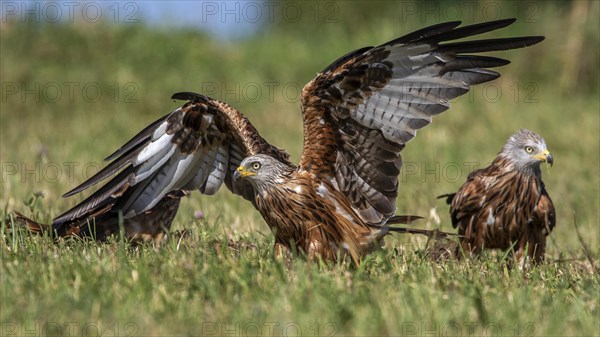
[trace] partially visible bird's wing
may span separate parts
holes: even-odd
[[[463,233],[469,225],[476,225],[477,221],[482,209],[485,205],[488,187],[492,184],[495,176],[494,167],[490,166],[487,168],[475,171],[470,174],[467,180],[456,193],[454,193],[450,202],[450,212],[452,224],[454,228],[458,227]]]
[[[304,87],[302,94],[304,126],[304,144],[300,168],[337,184],[339,190],[348,196],[354,208],[367,223],[381,224],[394,214],[398,183],[398,176],[402,163],[400,152],[415,135],[417,130],[429,124],[434,116],[448,109],[450,100],[467,92],[471,85],[487,82],[499,77],[498,73],[484,68],[501,66],[510,62],[499,58],[469,55],[474,53],[526,47],[542,41],[544,37],[524,37],[455,42],[444,42],[475,35],[501,28],[513,23],[513,18],[456,28],[461,22],[448,22],[425,28],[376,47],[361,48],[342,57],[330,65]]]
[[[456,195],[456,193],[447,193],[449,194],[445,194],[437,196],[436,199],[445,199],[446,204],[451,205],[451,204],[453,200]]]
[[[546,187],[542,187],[542,193],[539,201],[536,208],[534,209],[533,216],[534,220],[541,225],[542,232],[547,236],[554,228],[556,224],[556,215],[555,208],[552,201],[545,188]]]
[[[232,182],[233,173],[243,159],[247,156],[262,153],[270,155],[284,162],[289,162],[287,153],[267,143],[245,117],[241,113],[225,103],[195,93],[177,93],[171,98],[190,101],[181,107],[151,124],[106,159],[112,162],[84,183],[64,195],[69,196],[76,194],[100,182],[112,177],[107,183],[78,205],[53,220],[55,230],[60,228],[63,224],[104,214],[109,211],[122,213],[125,218],[130,218],[152,209],[166,195],[174,191],[186,191],[198,189],[205,194],[214,194],[224,182],[229,189],[249,200],[253,200],[253,192],[249,185]]]
[[[36,221],[18,212],[14,211],[12,214],[8,214],[5,219],[5,224],[6,228],[14,229],[19,227],[22,228],[26,228],[33,233],[37,233],[40,234],[45,232],[49,230],[51,226]]]

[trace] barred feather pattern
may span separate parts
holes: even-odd
[[[522,167],[507,152],[502,152],[489,166],[471,173],[467,180],[455,195],[451,195],[449,200],[451,204],[450,211],[453,226],[458,229],[463,250],[468,253],[477,254],[486,248],[492,249],[513,250],[518,260],[528,255],[536,264],[544,260],[546,238],[554,228],[556,223],[555,209],[542,180],[538,162],[537,167]]]
[[[246,181],[234,182],[231,176],[244,157],[260,153],[268,154],[287,164],[289,155],[284,151],[268,144],[242,114],[225,103],[195,93],[177,93],[172,98],[190,100],[186,104],[151,124],[118,150],[106,159],[113,161],[95,175],[65,195],[69,197],[115,175],[106,184],[76,206],[54,219],[53,228],[60,235],[72,235],[92,236],[100,240],[119,231],[118,222],[121,218],[130,238],[152,232],[158,238],[168,231],[179,204],[179,200],[187,191],[196,190],[208,195],[214,194],[224,182],[232,192],[254,202],[254,192]]]
[[[278,256],[284,256],[294,251],[304,252],[310,259],[336,260],[339,254],[347,256],[357,263],[363,256],[382,245],[382,239],[388,232],[387,227],[373,227],[368,225],[354,212],[345,195],[339,192],[331,183],[315,180],[311,174],[290,167],[284,168],[274,163],[270,168],[268,178],[271,183],[264,183],[264,179],[251,179],[256,191],[256,206],[275,236],[276,251]],[[272,158],[264,156],[254,156],[247,159],[249,161],[260,160],[264,168]]]
[[[186,104],[148,126],[106,160],[112,161],[97,174],[64,196],[74,195],[102,181],[107,182],[89,197],[53,221],[54,231],[70,233],[91,220],[95,220],[96,230],[103,233],[122,217],[126,226],[137,228],[136,223],[146,223],[151,227],[165,227],[151,219],[163,213],[170,215],[161,221],[169,224],[183,194],[196,189],[205,194],[214,194],[223,183],[233,192],[252,202],[276,235],[276,250],[281,252],[299,248],[312,257],[332,259],[341,251],[356,261],[380,244],[383,237],[391,229],[386,222],[416,218],[409,216],[395,216],[399,174],[402,164],[401,151],[420,129],[429,124],[434,116],[449,108],[449,100],[467,92],[471,85],[492,81],[500,74],[488,69],[504,65],[509,61],[493,57],[469,54],[526,47],[544,40],[538,36],[456,42],[451,41],[492,31],[513,24],[514,18],[460,27],[460,22],[448,22],[424,28],[376,47],[360,48],[334,61],[302,89],[302,109],[304,124],[304,144],[299,166],[290,163],[288,154],[266,142],[242,114],[225,103],[195,93],[177,93],[172,98],[186,100]],[[250,171],[256,159],[272,166],[274,170]]]
[[[334,62],[304,87],[302,94],[304,125],[304,145],[300,168],[323,178],[334,178],[338,188],[351,200],[352,206],[365,222],[382,225],[395,214],[398,189],[397,178],[402,166],[401,151],[420,129],[431,123],[432,117],[448,109],[450,100],[467,92],[472,85],[490,81],[500,76],[497,72],[487,69],[504,65],[509,62],[500,58],[463,54],[525,47],[541,41],[544,37],[528,37],[443,43],[456,39],[475,35],[501,28],[513,23],[515,19],[506,19],[457,28],[460,22],[449,22],[425,28],[376,47],[366,47],[350,53]]]

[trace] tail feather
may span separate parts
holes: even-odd
[[[456,195],[456,193],[447,193],[449,194],[445,194],[437,196],[436,199],[439,199],[446,198],[446,202],[448,205],[452,204],[452,202],[454,198]]]
[[[406,228],[400,227],[389,227],[390,232],[403,233],[414,234],[418,234],[426,236],[431,239],[441,239],[450,237],[455,236],[459,236],[458,234],[441,231],[437,229],[433,230],[421,229]]]
[[[414,215],[397,215],[393,216],[387,220],[386,224],[410,224],[415,221],[421,219],[423,219],[423,217]]]
[[[182,191],[173,191],[161,199],[153,208],[149,210],[129,218],[123,218],[119,209],[111,206],[107,207],[98,214],[91,215],[87,218],[78,219],[68,223],[57,232],[59,236],[67,236],[72,235],[93,237],[97,241],[105,241],[109,236],[117,234],[123,229],[125,236],[135,242],[143,241],[161,242],[166,234],[170,231],[171,226],[177,212],[181,199],[186,193]]]
[[[7,228],[26,228],[33,233],[38,234],[42,234],[48,231],[51,231],[52,229],[51,225],[47,224],[43,224],[36,221],[18,212],[14,211],[13,213],[8,215],[5,221]]]
[[[124,219],[118,209],[113,209],[111,203],[99,210],[93,209],[94,213],[84,212],[81,217],[63,221],[58,227],[55,219],[54,224],[42,224],[18,212],[14,211],[5,219],[6,227],[10,229],[19,228],[26,228],[35,234],[52,233],[55,238],[75,236],[89,238],[99,242],[104,241],[110,236],[119,234],[123,228],[125,236],[133,242],[146,242],[151,241],[160,243],[170,230],[172,222],[177,212],[181,198],[188,193],[182,191],[173,191],[160,200],[154,208],[129,218]]]
[[[418,234],[427,236],[431,239],[440,239],[454,236],[458,236],[458,234],[445,232],[436,229],[434,230],[421,229],[400,227],[388,227],[389,231],[399,233]],[[398,224],[410,224],[417,220],[423,219],[423,217],[414,215],[395,215],[388,219],[385,225]]]

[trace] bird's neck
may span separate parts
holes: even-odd
[[[497,166],[501,171],[506,172],[516,171],[522,175],[534,178],[541,180],[541,173],[540,164],[532,165],[522,165],[506,157],[501,153],[496,158],[491,165]]]
[[[279,166],[271,172],[268,178],[268,181],[264,181],[260,180],[254,182],[253,187],[257,193],[269,193],[270,190],[278,188],[285,184],[292,178],[295,171],[296,171],[296,167],[293,166],[286,163],[281,162]]]

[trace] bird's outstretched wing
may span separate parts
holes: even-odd
[[[395,213],[399,174],[402,164],[400,153],[406,143],[414,137],[417,130],[429,124],[434,116],[448,109],[450,100],[467,92],[471,85],[487,82],[499,77],[499,73],[486,69],[507,64],[508,60],[468,54],[517,48],[533,45],[545,39],[538,36],[480,40],[461,42],[446,42],[487,32],[507,26],[516,20],[506,19],[457,28],[461,22],[448,22],[425,28],[376,47],[361,48],[342,57],[323,70],[319,75],[305,86],[302,93],[302,104],[304,123],[304,145],[299,169],[311,172],[324,179],[331,179],[345,195],[349,197],[353,207],[367,223],[382,224]]]
[[[270,155],[284,162],[288,162],[288,154],[284,151],[268,144],[241,113],[225,103],[195,93],[177,93],[171,98],[190,101],[181,107],[151,124],[106,159],[112,162],[84,183],[64,195],[69,196],[76,194],[102,181],[112,177],[107,183],[82,202],[53,220],[54,229],[60,229],[63,225],[97,217],[112,212],[116,218],[118,211],[126,220],[153,209],[167,194],[174,198],[182,197],[175,192],[199,189],[203,194],[214,194],[224,182],[231,191],[253,201],[252,188],[243,182],[232,182],[233,173],[243,159],[247,156],[261,153]]]

